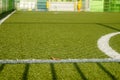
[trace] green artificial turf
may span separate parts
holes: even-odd
[[[52,57],[60,58],[61,59],[67,59],[72,58],[76,59],[89,58],[108,58],[108,56],[106,55],[98,49],[97,44],[97,40],[102,36],[111,33],[120,31],[120,13],[89,13],[81,12],[83,13],[71,12],[17,12],[8,19],[1,25],[0,26],[0,59],[49,59]],[[119,70],[120,64],[118,63],[71,63],[67,64],[65,63],[63,64],[1,64],[0,67],[0,80],[119,80],[120,78]],[[110,44],[113,48],[119,52],[120,51],[119,46],[119,35],[116,35],[118,36],[114,36],[110,41]]]
[[[12,79],[17,80],[97,80],[95,79],[100,80],[119,80],[120,78],[120,73],[119,75],[120,70],[118,69],[120,66],[120,64],[118,63],[70,63],[68,64],[10,64],[0,65],[0,80],[14,80]],[[3,69],[1,69],[1,67],[2,65]]]
[[[49,59],[51,56],[56,57],[63,59],[72,58],[101,58],[108,57],[98,49],[97,45],[97,41],[102,35],[116,31],[113,29],[109,29],[111,28],[101,25],[100,23],[104,24],[105,23],[114,23],[115,20],[109,20],[107,14],[110,15],[115,16],[111,13],[82,13],[62,12],[57,12],[59,13],[51,12],[16,12],[13,16],[6,21],[1,27],[0,38],[1,38],[0,43],[1,45],[0,50],[0,59],[34,59],[32,58],[39,59]],[[118,15],[120,14],[116,13],[114,13]],[[98,14],[102,14],[100,15],[98,17]],[[103,19],[105,18],[106,20]]]
[[[110,45],[113,49],[119,53],[120,53],[120,35],[115,35],[117,36],[112,37],[110,41]]]

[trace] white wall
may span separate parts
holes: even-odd
[[[36,9],[36,3],[37,5],[36,0],[20,0],[20,4],[19,2],[17,6],[20,8],[18,9],[22,9],[29,10]]]

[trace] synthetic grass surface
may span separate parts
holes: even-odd
[[[113,49],[119,53],[120,53],[120,35],[117,35],[113,37],[110,41],[110,45]]]
[[[0,27],[0,59],[31,59],[35,58],[36,59],[50,59],[51,56],[56,57],[61,59],[76,58],[109,58],[97,48],[97,41],[100,37],[109,33],[116,32],[120,31],[120,22],[119,24],[120,18],[119,19],[120,15],[119,13],[88,13],[60,12],[17,12],[7,20]],[[1,64],[0,67],[0,80],[88,80],[119,80],[120,78],[119,70],[120,64],[118,63],[70,63],[68,64],[13,64],[15,65],[7,64]],[[115,44],[119,42],[119,35],[113,37],[110,41],[110,45],[115,49],[119,51],[119,45],[115,46]]]
[[[120,66],[120,64],[118,63],[72,63],[68,64],[23,64],[9,65],[11,64],[0,65],[0,80],[119,80],[120,78],[120,73],[119,75],[120,70],[118,69]]]
[[[115,31],[114,29],[109,29],[111,28],[102,25],[102,24],[107,23],[113,24],[118,23],[118,19],[114,18],[113,18],[113,20],[108,19],[112,17],[117,17],[116,15],[120,15],[119,13],[111,14],[113,13],[82,13],[58,12],[32,12],[16,12],[13,16],[6,21],[1,27],[0,38],[1,38],[0,43],[1,44],[0,49],[0,58],[3,59],[34,59],[32,58],[39,59],[49,59],[51,56],[56,57],[63,59],[70,58],[102,58],[107,57],[105,54],[100,51],[97,47],[97,41],[101,36]]]

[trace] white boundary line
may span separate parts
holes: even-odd
[[[98,41],[97,44],[98,44],[98,48],[107,55],[112,58],[116,59],[120,59],[120,53],[117,52],[110,47],[109,42],[111,38],[112,37],[116,35],[120,34],[120,32],[114,32],[116,33],[111,33],[101,37]]]
[[[0,25],[12,15],[16,12],[16,10],[14,11],[10,14],[8,15],[4,18],[0,20]]]
[[[100,62],[105,62],[103,63],[107,62],[105,63],[110,62],[120,62],[120,59],[104,58],[106,59],[67,59],[55,60],[51,60],[47,59],[49,60],[36,59],[32,59],[18,60],[0,60],[0,64],[33,64],[46,63],[87,63],[85,62],[89,63],[93,63],[97,62],[95,63]]]

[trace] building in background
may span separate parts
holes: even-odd
[[[90,11],[93,12],[120,12],[120,0],[89,0],[90,2]]]
[[[13,9],[24,11],[78,11],[77,7],[78,3],[78,0],[0,0],[0,14],[8,11],[15,10]],[[82,6],[80,10],[82,11],[97,12],[120,12],[120,0],[82,0],[81,6],[82,4]]]

